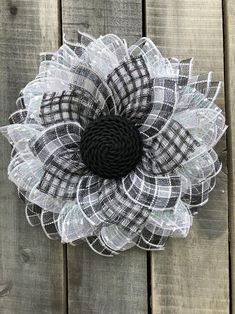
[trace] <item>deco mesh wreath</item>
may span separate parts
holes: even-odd
[[[213,148],[226,129],[224,116],[214,102],[220,87],[220,82],[211,81],[211,73],[191,76],[192,59],[180,61],[174,58],[170,59],[164,58],[149,38],[142,38],[128,48],[125,41],[112,34],[106,35],[95,39],[86,34],[79,33],[79,43],[73,44],[64,39],[64,43],[56,53],[42,53],[38,76],[24,88],[16,102],[17,110],[9,117],[11,124],[0,129],[13,146],[11,159],[8,169],[9,177],[16,185],[20,194],[26,202],[26,216],[32,226],[40,224],[49,238],[76,245],[83,239],[99,254],[112,256],[135,245],[146,250],[157,250],[163,248],[168,237],[186,237],[192,223],[192,214],[195,208],[207,202],[209,193],[215,185],[215,178],[220,170],[221,165]]]

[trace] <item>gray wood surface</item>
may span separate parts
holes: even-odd
[[[234,124],[235,82],[234,68],[235,42],[235,4],[233,0],[109,0],[0,0],[0,125],[7,124],[7,118],[14,109],[18,91],[36,75],[40,52],[54,50],[60,45],[61,31],[66,33],[68,39],[76,39],[77,28],[95,36],[108,33],[115,33],[130,43],[142,36],[143,23],[146,19],[146,32],[166,56],[175,56],[179,58],[194,57],[194,73],[213,70],[215,79],[224,80],[224,65],[225,74],[226,108],[224,102],[224,91],[220,93],[218,104],[225,110],[230,127],[228,131],[228,171],[226,165],[227,159],[226,140],[225,136],[216,148],[224,165],[208,204],[201,209],[187,239],[175,239],[168,242],[165,251],[150,253],[150,264],[145,252],[134,248],[114,258],[105,258],[97,255],[85,244],[76,247],[68,246],[67,250],[58,242],[49,241],[40,228],[31,228],[25,219],[23,203],[17,198],[15,186],[8,181],[6,169],[9,161],[10,147],[6,140],[0,136],[1,157],[0,168],[0,314],[148,314],[235,314],[235,213],[234,209],[235,195],[235,129]],[[230,247],[231,259],[230,288],[229,278],[228,204],[230,208]],[[146,4],[146,17],[143,11],[143,4]],[[148,307],[150,294],[151,294],[151,308]],[[229,301],[232,305],[230,312]]]
[[[68,247],[68,304],[69,314],[90,314],[94,313],[105,314],[145,314],[148,312],[147,305],[147,270],[146,253],[142,251],[134,249],[119,256],[111,259],[98,256],[94,253],[85,244],[80,247]],[[127,38],[128,42],[132,42],[142,35],[142,5],[140,0],[104,1],[97,0],[91,1],[64,0],[62,3],[62,18],[63,30],[69,39],[71,37],[76,38],[76,31],[78,27],[82,30],[94,36],[109,33],[115,33],[122,38]]]
[[[229,202],[230,216],[229,214],[230,230],[230,240],[231,262],[231,275],[230,273],[231,281],[231,314],[235,314],[235,71],[234,73],[235,65],[235,2],[231,0],[223,1],[224,17],[224,28],[225,40],[224,44],[225,66],[225,80],[226,102],[227,118],[229,126],[228,131],[228,170],[229,168],[228,174]]]
[[[63,247],[58,243],[48,240],[40,228],[33,228],[28,225],[24,213],[24,206],[17,196],[16,189],[7,179],[7,167],[10,155],[10,146],[1,135],[0,140],[1,153],[0,170],[0,258],[0,314],[56,314],[65,313],[65,298],[63,276]],[[58,47],[58,4],[56,0],[38,0],[11,1],[1,0],[0,17],[0,100],[1,111],[0,120],[1,125],[7,124],[8,115],[15,109],[15,103],[19,90],[36,75],[40,51],[50,50]]]
[[[151,258],[152,268],[152,314],[203,314],[208,313],[229,314],[229,268],[228,245],[228,215],[227,192],[227,173],[225,167],[218,178],[216,187],[210,198],[209,203],[201,209],[198,215],[194,220],[194,224],[188,238],[180,240],[176,239],[169,241],[165,251],[153,253]],[[181,58],[194,57],[194,73],[213,71],[215,79],[223,80],[223,38],[222,9],[220,0],[209,1],[199,0],[166,1],[162,0],[147,0],[147,36],[152,38],[166,56],[175,56]],[[226,167],[226,145],[224,136],[217,150]],[[223,109],[224,105],[223,91],[217,102]]]

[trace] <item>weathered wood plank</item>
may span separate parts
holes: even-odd
[[[124,314],[147,314],[147,270],[146,253],[142,251],[133,249],[117,257],[111,258],[100,257],[94,253],[85,244],[79,247],[68,247],[68,308],[70,314],[76,313],[89,314],[95,313]],[[82,30],[95,36],[108,33],[114,33],[132,42],[142,35],[142,5],[140,0],[103,1],[97,0],[89,1],[63,0],[62,11],[63,30],[69,39],[75,34],[78,27]]]
[[[230,235],[231,275],[231,295],[231,314],[235,314],[235,75],[234,71],[235,65],[235,5],[234,1],[229,0],[227,1],[223,1],[224,9],[224,31],[225,63],[225,78],[226,86],[225,84],[226,106],[227,116],[229,128],[228,129],[228,149],[229,153],[228,164],[228,172],[229,206]]]
[[[15,187],[7,180],[7,166],[10,155],[10,147],[6,141],[0,136],[1,157],[0,168],[1,172],[0,179],[0,210],[1,214],[0,223],[0,310],[2,314],[53,313],[65,313],[65,301],[63,283],[63,248],[60,243],[53,242],[46,238],[41,228],[31,228],[26,221],[22,202],[18,199]],[[1,110],[0,121],[1,125],[7,124],[8,115],[15,109],[15,101],[20,89],[35,76],[38,64],[40,51],[55,49],[58,45],[58,37],[59,29],[57,0],[45,1],[33,0],[11,1],[1,0],[0,23],[1,44],[0,49],[0,96]]]
[[[157,252],[151,254],[152,270],[152,313],[157,314],[182,314],[229,313],[228,242],[227,182],[226,169],[224,169],[219,176],[216,188],[211,195],[209,203],[202,209],[194,220],[194,224],[188,238],[181,240],[170,240],[164,252]],[[179,58],[194,57],[195,62],[194,73],[213,70],[215,79],[223,80],[223,38],[221,1],[193,0],[172,1],[156,0],[146,0],[147,6],[147,36],[152,38],[166,56],[175,56]],[[219,145],[218,150],[226,165],[226,154],[222,153],[226,147],[224,139]],[[219,106],[224,107],[223,92],[218,101]]]

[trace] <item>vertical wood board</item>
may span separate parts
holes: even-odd
[[[230,285],[231,293],[231,314],[235,314],[235,71],[234,73],[235,65],[235,2],[230,0],[223,1],[224,17],[224,34],[225,72],[225,83],[226,105],[227,119],[229,127],[227,132],[228,144],[228,174],[229,204],[229,216],[230,238],[231,271],[230,275],[231,279],[231,287]]]
[[[68,247],[68,310],[69,314],[89,314],[93,313],[106,314],[146,314],[148,311],[147,288],[147,261],[145,252],[137,249],[133,249],[113,258],[107,258],[99,256],[95,253],[85,244],[77,247]],[[140,0],[102,1],[98,0],[86,1],[67,0],[62,2],[62,17],[63,31],[68,39],[76,38],[76,32],[78,28],[83,31],[94,36],[103,35],[109,33],[114,33],[132,43],[138,38],[142,36],[142,4]]]
[[[29,226],[25,218],[23,202],[19,200],[15,186],[8,181],[7,174],[7,168],[10,158],[10,146],[4,138],[0,136],[1,157],[0,168],[1,172],[0,181],[0,210],[1,214],[0,225],[0,312],[4,314],[24,314],[28,313],[43,314],[55,314],[64,313],[65,307],[65,300],[63,272],[63,248],[60,244],[47,239],[41,228],[33,228]],[[59,23],[58,18],[58,2],[54,0],[50,1],[44,0],[40,1],[34,0],[11,1],[1,0],[0,21],[0,101],[1,111],[0,122],[1,126],[8,124],[8,115],[15,110],[15,101],[20,90],[31,80],[36,76],[38,70],[39,52],[58,48]]]
[[[228,250],[228,215],[227,192],[226,149],[225,136],[217,148],[220,158],[224,163],[224,167],[218,177],[216,187],[210,196],[210,201],[199,210],[199,214],[194,219],[194,223],[187,239],[169,239],[164,252],[151,253],[152,309],[152,314],[184,314],[229,313],[229,273]],[[221,1],[217,0],[213,1],[199,0],[182,1],[146,0],[147,36],[153,40],[163,54],[168,57],[176,57],[182,59],[194,56],[194,63],[193,74],[203,73],[213,70],[215,80],[223,80],[223,26]],[[224,109],[223,90],[216,103]]]

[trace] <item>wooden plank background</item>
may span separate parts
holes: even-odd
[[[226,159],[226,146],[225,138],[220,143],[217,150],[224,162],[224,168],[219,175],[216,187],[210,197],[210,202],[200,209],[199,214],[195,217],[193,227],[187,239],[176,239],[169,241],[168,245],[162,254],[152,252],[152,308],[154,314],[166,313],[179,314],[195,313],[199,314],[210,313],[229,313],[229,277],[228,240],[228,219]],[[147,0],[147,35],[153,39],[163,53],[168,56],[173,56],[183,59],[194,56],[194,73],[203,73],[212,70],[216,80],[224,80],[223,49],[223,21],[221,1],[217,0],[210,1],[200,0],[183,0],[179,1],[171,0]],[[224,109],[224,99],[222,91],[218,100],[219,105]]]
[[[50,241],[42,234],[42,230],[29,227],[24,215],[24,206],[17,196],[15,187],[7,181],[7,165],[9,161],[10,148],[1,135],[0,140],[1,153],[0,174],[0,255],[0,314],[21,314],[32,313],[39,314],[46,313],[59,314],[65,312],[66,298],[64,280],[63,247],[58,243]],[[0,14],[0,81],[0,98],[1,108],[0,121],[1,125],[5,125],[9,115],[15,108],[15,101],[20,90],[26,83],[34,78],[39,62],[39,52],[58,48],[58,35],[60,28],[58,17],[58,4],[56,0],[1,1]]]
[[[90,314],[94,313],[101,314],[216,314],[235,313],[234,299],[235,295],[235,250],[234,191],[235,129],[234,125],[235,77],[234,73],[235,43],[235,5],[233,1],[210,0],[119,0],[49,0],[0,0],[0,103],[1,107],[0,124],[5,125],[8,116],[13,110],[18,91],[35,76],[39,58],[39,52],[56,49],[61,43],[61,33],[66,32],[68,39],[74,38],[78,27],[95,36],[113,32],[131,43],[143,35],[149,36],[165,55],[182,58],[194,56],[195,64],[194,73],[213,70],[215,79],[225,80],[225,97],[222,90],[218,103],[226,112],[230,127],[228,134],[228,171],[227,166],[227,149],[225,136],[216,149],[224,163],[223,169],[219,176],[216,188],[206,206],[202,208],[194,221],[193,227],[187,239],[169,241],[164,252],[147,253],[137,249],[133,249],[117,257],[111,259],[98,256],[85,245],[76,247],[66,246],[48,240],[40,229],[28,226],[24,216],[23,207],[16,195],[15,187],[7,180],[6,168],[9,160],[10,146],[0,137],[1,156],[0,197],[0,313],[7,314],[39,313],[44,314]],[[228,228],[230,224],[232,241],[228,241]],[[228,206],[230,211],[228,224]]]

